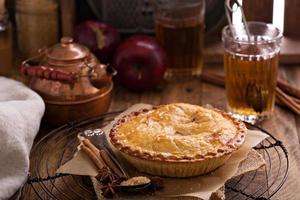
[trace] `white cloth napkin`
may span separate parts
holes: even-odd
[[[4,77],[0,77],[0,199],[6,199],[13,195],[24,183],[27,177],[29,166],[29,156],[33,141],[39,129],[40,122],[44,112],[45,106],[41,97],[21,83]]]

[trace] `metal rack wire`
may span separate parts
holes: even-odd
[[[44,136],[34,147],[31,154],[31,165],[29,177],[27,182],[22,189],[22,196],[28,196],[29,191],[31,191],[30,198],[39,199],[96,199],[92,185],[88,177],[63,174],[56,174],[57,168],[70,159],[76,150],[78,144],[77,137],[77,133],[82,130],[102,127],[109,123],[119,112],[112,112],[91,119],[83,120],[67,124],[56,129]],[[261,199],[259,200],[270,199],[280,189],[286,180],[289,167],[289,160],[287,151],[282,143],[266,131],[258,127],[249,124],[247,128],[260,130],[269,135],[270,137],[266,139],[254,148],[264,157],[266,163],[265,167],[252,172],[247,173],[231,180],[226,183],[226,198],[231,199]],[[34,194],[31,193],[33,189]]]

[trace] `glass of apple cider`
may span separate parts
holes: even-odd
[[[203,51],[204,29],[204,22],[205,0],[153,0],[155,9],[154,16],[156,38],[165,50],[168,56],[168,60],[166,78],[189,77],[194,76],[198,76],[201,74],[203,63]]]
[[[228,108],[235,116],[243,120],[251,123],[255,123],[271,115],[274,108],[277,77],[277,71],[282,34],[280,30],[272,25],[260,22],[247,22],[249,33],[248,35],[244,25],[236,25],[226,26],[222,32],[222,39],[225,50],[224,57],[225,79],[226,93]]]

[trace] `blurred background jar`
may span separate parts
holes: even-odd
[[[5,8],[5,2],[4,0],[0,0],[0,74],[1,76],[5,76],[9,75],[12,67],[12,27],[8,19],[8,15]]]
[[[168,57],[167,72],[167,78],[187,77],[194,76],[199,76],[201,73],[203,65],[203,54],[204,32],[204,26],[205,0],[154,0],[154,13],[155,33],[157,39],[166,51]]]
[[[16,23],[17,29],[18,47],[22,57],[25,58],[30,57],[36,54],[37,50],[43,47],[50,46],[58,42],[59,26],[58,9],[58,5],[57,1],[53,0],[16,0]]]

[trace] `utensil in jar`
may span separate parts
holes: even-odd
[[[242,21],[243,25],[245,28],[246,33],[249,41],[251,40],[251,35],[248,26],[246,18],[243,10],[243,6],[240,4],[238,0],[233,0],[233,2],[237,5],[236,9],[233,9],[231,6],[231,0],[226,0],[225,3],[225,11],[226,15],[233,38],[236,38],[236,34],[233,28],[232,29],[233,25],[230,15],[237,11],[239,8],[242,15]]]

